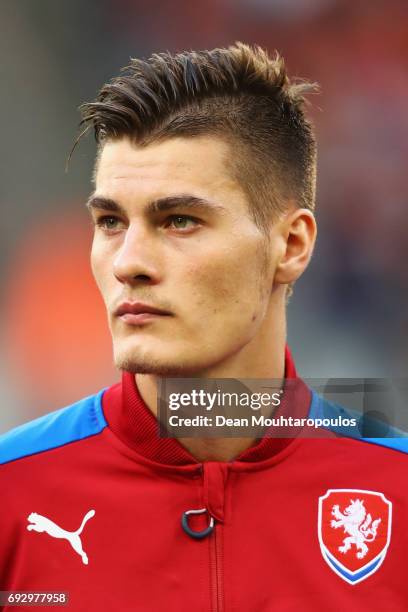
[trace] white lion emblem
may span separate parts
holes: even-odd
[[[344,527],[344,532],[350,535],[343,540],[343,545],[338,547],[339,551],[344,554],[351,548],[353,543],[357,550],[356,555],[358,559],[362,559],[368,552],[368,546],[364,543],[374,541],[376,537],[378,525],[380,524],[381,518],[372,521],[371,514],[366,512],[363,501],[359,499],[353,500],[350,499],[350,504],[344,511],[344,513],[340,512],[339,505],[333,505],[331,513],[336,520],[331,520],[331,527],[336,529],[340,527]]]

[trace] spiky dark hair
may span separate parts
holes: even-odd
[[[291,82],[286,72],[284,61],[277,52],[272,59],[265,50],[238,42],[227,48],[219,48],[209,51],[153,54],[148,60],[135,59],[116,77],[102,87],[95,101],[81,105],[83,134],[93,128],[100,150],[106,141],[128,137],[141,146],[164,139],[179,136],[217,135],[233,145],[229,169],[247,195],[249,208],[257,225],[266,228],[277,211],[284,210],[289,198],[299,205],[313,210],[315,198],[316,146],[312,127],[304,112],[305,93],[316,91],[316,85],[302,81]]]

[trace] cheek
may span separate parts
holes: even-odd
[[[90,261],[92,273],[96,282],[99,288],[100,284],[99,280],[101,276],[101,266],[102,260],[98,251],[97,244],[96,246],[95,241],[92,245],[90,256]]]
[[[259,254],[252,249],[235,249],[221,252],[217,257],[212,254],[190,263],[184,270],[184,275],[179,284],[180,288],[184,286],[188,289],[191,297],[190,306],[192,301],[196,307],[204,307],[213,315],[218,313],[227,314],[230,319],[239,316],[249,316],[253,321],[257,316],[260,298],[266,294],[264,290],[265,280],[261,272],[261,264]]]
[[[94,241],[92,246],[90,258],[91,268],[95,281],[103,297],[106,301],[109,282],[110,259],[107,253],[103,250],[101,248],[97,241]]]

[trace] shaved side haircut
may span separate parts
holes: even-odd
[[[120,75],[103,86],[95,101],[83,104],[80,137],[92,128],[98,145],[97,160],[105,142],[127,137],[140,146],[176,137],[191,138],[202,135],[213,135],[223,139],[230,145],[230,158],[225,162],[231,176],[242,188],[247,198],[249,212],[256,224],[266,235],[272,221],[287,208],[289,202],[314,211],[316,180],[316,142],[312,126],[305,114],[305,94],[317,91],[316,84],[298,80],[289,80],[284,61],[276,51],[272,58],[262,48],[237,42],[232,46],[205,51],[192,51],[175,54],[165,53],[154,54],[148,59],[131,59],[130,65],[122,69]]]

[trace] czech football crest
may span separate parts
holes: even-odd
[[[324,558],[333,571],[350,584],[356,584],[365,579],[378,570],[384,559],[389,545],[391,532],[392,503],[381,493],[371,491],[355,489],[329,489],[324,496],[319,497],[318,535],[321,550]]]

